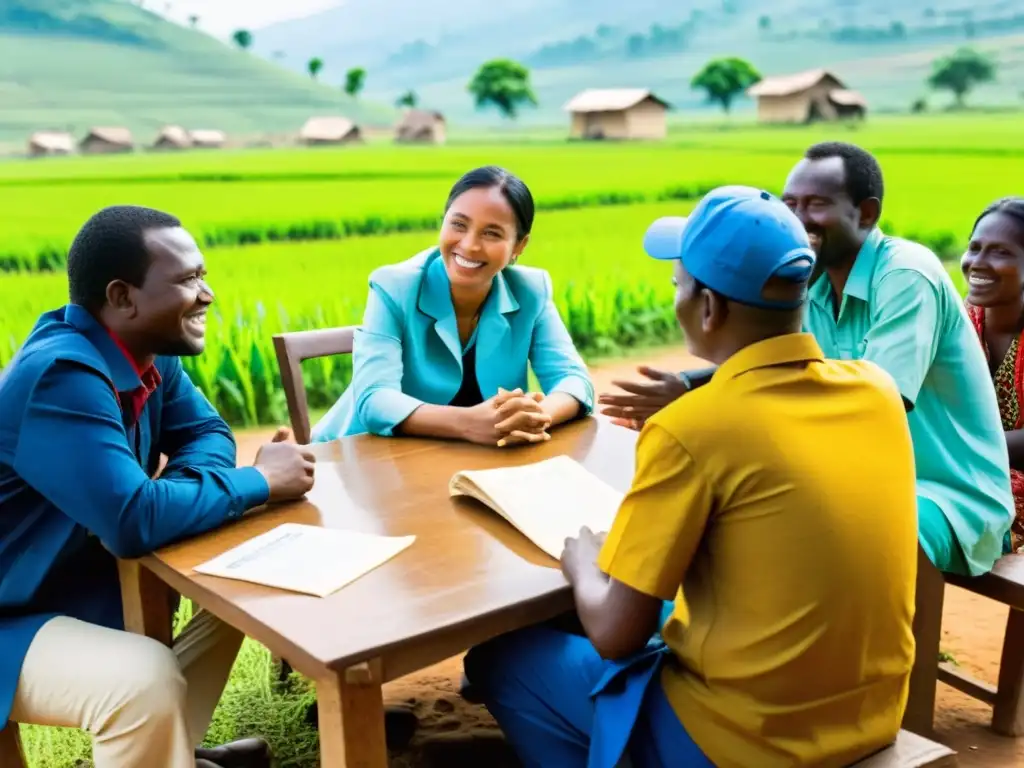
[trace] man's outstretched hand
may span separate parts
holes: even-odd
[[[601,413],[612,418],[614,423],[636,430],[641,430],[647,419],[667,405],[687,392],[686,386],[676,373],[659,370],[645,366],[639,366],[637,371],[648,380],[647,382],[613,381],[613,385],[623,390],[624,394],[617,394],[604,393],[599,396],[598,403],[602,406]]]

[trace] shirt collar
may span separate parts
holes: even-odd
[[[79,330],[101,354],[109,369],[113,383],[130,424],[137,421],[148,398],[161,383],[161,376],[154,363],[141,370],[121,339],[97,320],[85,309],[79,305],[69,304],[65,312],[65,320]]]
[[[713,378],[734,378],[752,370],[804,361],[811,362],[822,362],[825,355],[813,334],[802,332],[773,337],[747,346],[734,354],[721,365]]]
[[[436,320],[442,320],[449,316],[454,317],[454,308],[451,296],[451,284],[440,252],[438,249],[428,264],[418,298],[418,309]],[[492,288],[483,308],[484,313],[492,310],[502,315],[519,310],[519,305],[509,286],[505,276],[499,272],[494,278]]]
[[[124,350],[123,345],[84,307],[74,304],[68,304],[65,313],[65,321],[79,330],[97,350],[107,364],[114,386],[118,392],[126,392],[134,390],[142,386],[141,376],[133,359]]]
[[[870,295],[870,286],[877,262],[883,235],[879,228],[875,227],[869,234],[856,257],[842,294],[867,302]],[[832,286],[826,273],[822,272],[809,291],[809,300],[827,309],[831,300]]]

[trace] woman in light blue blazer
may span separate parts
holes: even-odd
[[[589,374],[553,303],[551,278],[545,270],[515,265],[529,241],[535,204],[526,184],[505,170],[492,166],[470,171],[453,186],[447,202],[438,245],[406,261],[376,269],[369,278],[370,287],[363,321],[354,338],[352,383],[341,398],[312,430],[314,443],[360,433],[448,438],[498,446],[546,440],[551,427],[592,412],[594,393]],[[527,393],[527,364],[532,365],[543,393]]]

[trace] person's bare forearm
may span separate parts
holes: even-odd
[[[575,577],[573,584],[574,597],[577,614],[587,636],[604,656],[604,640],[615,633],[609,631],[609,613],[607,607],[610,589],[610,578],[595,565],[581,569]]]
[[[550,427],[556,426],[574,418],[580,413],[581,405],[577,399],[571,395],[563,392],[554,392],[543,399],[540,403],[541,408],[551,419]]]
[[[420,406],[404,421],[394,430],[403,435],[409,436],[428,437],[460,440],[465,438],[464,423],[466,409],[454,406],[442,406],[426,404]]]

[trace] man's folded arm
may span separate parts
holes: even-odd
[[[121,412],[112,385],[103,375],[83,364],[59,359],[43,372],[33,387],[23,416],[15,454],[14,469],[33,489],[97,537],[118,557],[138,557],[173,542],[211,530],[265,502],[269,496],[268,482],[256,468],[181,467],[172,478],[153,480],[144,471],[129,448],[121,418]]]

